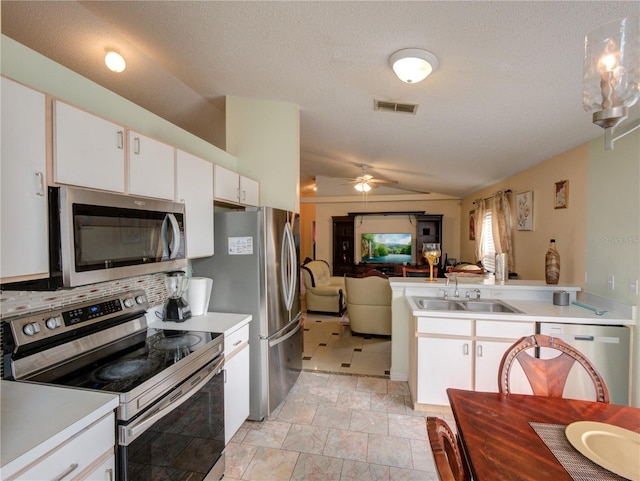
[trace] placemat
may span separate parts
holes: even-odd
[[[572,478],[576,481],[626,481],[626,479],[611,472],[600,466],[584,456],[573,447],[566,437],[565,432],[566,425],[529,422],[530,425],[551,451]]]

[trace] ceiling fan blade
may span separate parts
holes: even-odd
[[[373,183],[386,184],[397,184],[398,182],[393,180],[374,178],[373,178],[368,181],[369,182]]]

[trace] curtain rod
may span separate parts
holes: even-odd
[[[508,189],[503,191],[498,191],[493,195],[495,195],[502,192],[507,193],[511,193],[512,191],[511,189]],[[489,197],[483,198],[481,199],[477,199],[480,200],[489,200],[493,198],[493,196]],[[476,204],[477,201],[474,201],[473,204]]]

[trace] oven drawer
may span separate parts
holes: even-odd
[[[35,480],[39,481],[52,480],[68,481],[72,479],[91,465],[109,450],[113,451],[115,443],[115,419],[114,414],[110,413],[83,430],[73,436],[38,460],[26,470],[14,477],[8,479],[5,481],[20,480]]]
[[[226,359],[228,359],[237,351],[243,347],[248,344],[249,338],[249,324],[245,324],[245,325],[238,329],[233,332],[224,338],[224,354]]]

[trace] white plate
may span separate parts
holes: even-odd
[[[640,481],[640,434],[617,426],[598,422],[580,421],[568,425],[565,430],[566,437],[575,449],[595,463],[614,473],[634,481]]]

